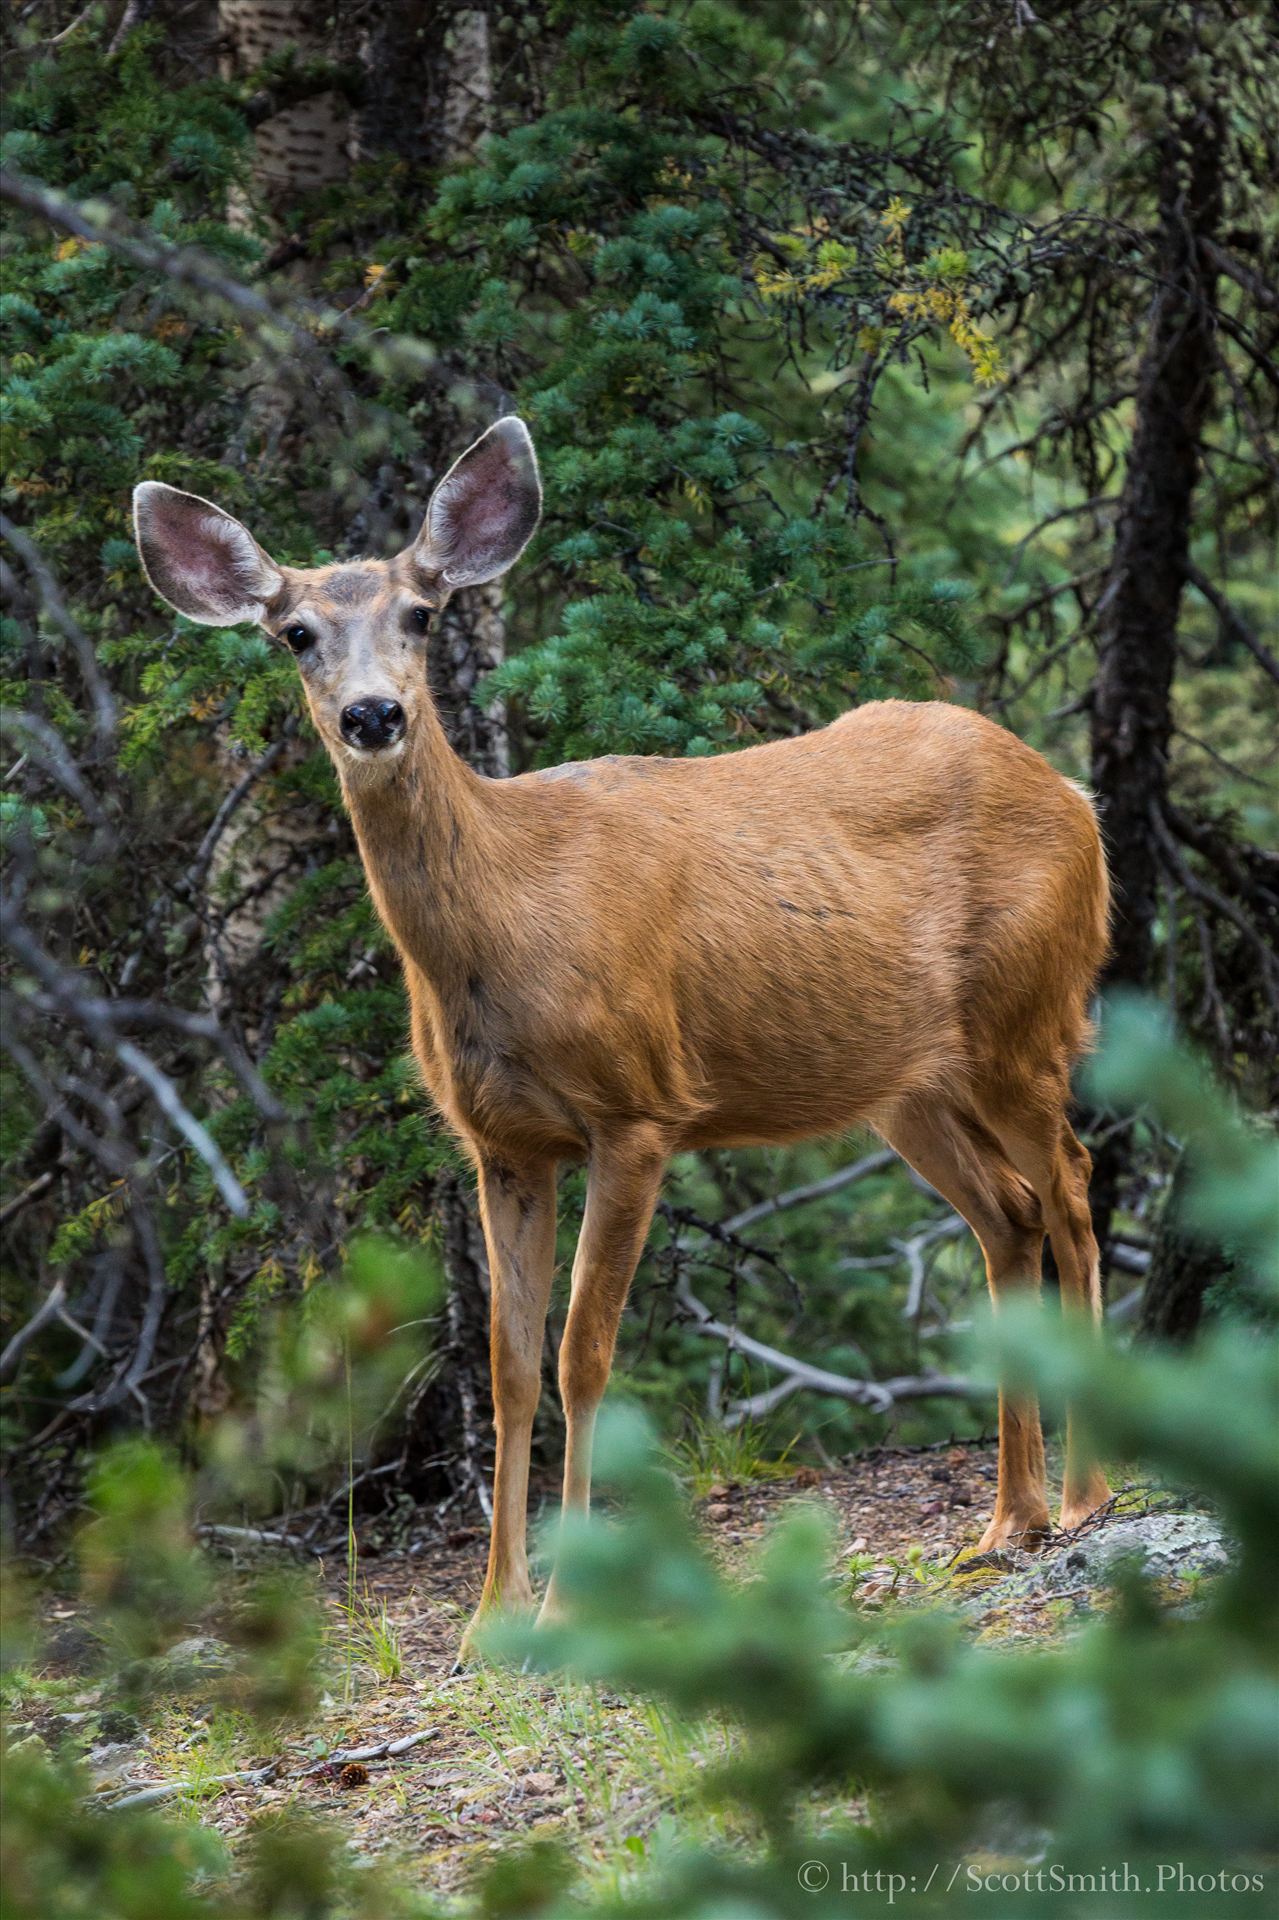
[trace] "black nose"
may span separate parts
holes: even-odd
[[[342,711],[340,722],[343,737],[348,743],[366,750],[375,750],[393,745],[402,738],[405,730],[405,715],[399,703],[389,699],[371,699],[354,702]]]

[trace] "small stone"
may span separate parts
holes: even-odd
[[[235,1669],[235,1656],[230,1646],[213,1636],[197,1635],[179,1641],[144,1666],[141,1674],[148,1689],[185,1695],[194,1695]]]
[[[723,1502],[717,1502],[708,1505],[705,1510],[705,1516],[710,1522],[722,1523],[730,1519],[732,1515],[732,1508]]]
[[[139,1746],[129,1743],[109,1742],[93,1747],[85,1758],[97,1790],[115,1784],[127,1778],[144,1757]]]
[[[177,1667],[187,1666],[203,1671],[225,1671],[233,1665],[233,1654],[226,1643],[212,1636],[192,1636],[172,1645],[161,1658]]]
[[[134,1714],[119,1708],[106,1708],[96,1714],[99,1735],[103,1741],[120,1743],[136,1741],[142,1734],[141,1723]]]
[[[98,1665],[102,1652],[102,1643],[92,1629],[79,1620],[73,1619],[59,1624],[47,1637],[44,1651],[47,1662],[54,1667],[73,1674],[85,1674]]]
[[[534,1794],[543,1795],[554,1792],[559,1784],[558,1778],[553,1772],[539,1771],[525,1775],[523,1783],[526,1792]]]

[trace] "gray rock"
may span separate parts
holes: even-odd
[[[187,1693],[229,1672],[235,1665],[234,1651],[224,1642],[212,1636],[190,1636],[175,1644],[147,1665],[146,1681],[151,1688]]]
[[[141,1724],[134,1714],[118,1708],[106,1708],[98,1711],[96,1715],[98,1735],[102,1741],[124,1743],[137,1740],[142,1734]]]
[[[226,1643],[212,1636],[191,1636],[169,1647],[162,1658],[176,1669],[190,1668],[203,1672],[228,1670],[233,1664],[233,1652]]]
[[[1185,1579],[1188,1574],[1220,1572],[1229,1564],[1229,1553],[1221,1525],[1208,1513],[1154,1513],[1132,1518],[1118,1517],[1050,1556],[1039,1570],[1039,1584],[1042,1590],[1104,1584],[1122,1561],[1137,1562],[1149,1579]]]
[[[107,1742],[93,1747],[85,1758],[96,1790],[132,1779],[135,1770],[145,1758],[142,1744]]]
[[[1230,1562],[1229,1546],[1219,1521],[1202,1512],[1158,1512],[1135,1516],[1115,1515],[1067,1545],[1037,1555],[1019,1552],[1002,1557],[1008,1575],[963,1596],[959,1610],[972,1618],[1032,1598],[1051,1596],[1072,1602],[1078,1614],[1090,1613],[1094,1596],[1109,1586],[1122,1563],[1137,1564],[1149,1580],[1183,1582],[1190,1576],[1222,1572]]]

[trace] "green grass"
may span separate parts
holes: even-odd
[[[336,1633],[344,1655],[349,1687],[351,1668],[357,1662],[372,1670],[381,1680],[392,1682],[404,1677],[404,1655],[399,1633],[384,1601],[374,1597],[366,1586],[362,1594],[355,1594],[349,1586],[347,1599],[339,1603]]]
[[[698,1416],[690,1416],[681,1435],[666,1448],[666,1458],[693,1498],[703,1498],[717,1485],[748,1484],[781,1480],[790,1477],[794,1470],[792,1456],[800,1436],[796,1433],[779,1449],[775,1434],[765,1424],[747,1420],[732,1428]]]
[[[731,1744],[727,1728],[713,1720],[689,1721],[650,1701],[623,1699],[593,1687],[514,1672],[477,1668],[453,1695],[454,1716],[484,1754],[475,1765],[477,1798],[499,1787],[517,1788],[532,1775],[555,1776],[556,1823],[573,1832],[591,1859],[591,1884],[621,1885],[630,1878],[646,1848],[646,1837],[665,1814],[678,1815],[681,1835],[711,1842],[728,1838],[723,1820],[706,1799],[706,1770],[728,1760]]]

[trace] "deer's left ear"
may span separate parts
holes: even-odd
[[[424,523],[413,549],[414,561],[423,571],[438,575],[449,589],[495,580],[515,562],[532,536],[540,518],[542,495],[536,455],[527,427],[516,416],[499,418],[454,464],[432,493]]]
[[[227,626],[259,619],[284,584],[282,574],[241,523],[207,500],[157,482],[145,482],[136,487],[133,496],[136,539],[145,572],[156,592],[186,617],[205,624]]]

